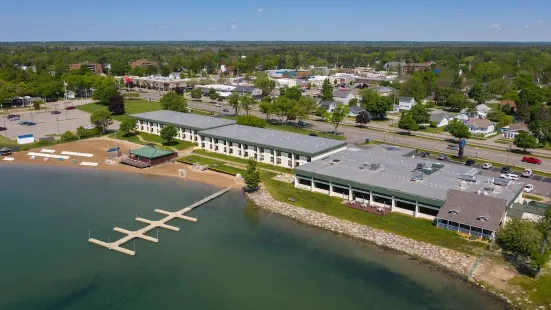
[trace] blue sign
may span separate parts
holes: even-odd
[[[460,139],[459,143],[459,147],[462,148],[464,148],[466,144],[466,139],[462,138],[464,139]]]

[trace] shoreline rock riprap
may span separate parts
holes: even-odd
[[[300,222],[348,236],[373,243],[380,246],[404,253],[440,266],[461,276],[466,277],[470,272],[477,258],[473,256],[427,243],[410,239],[406,237],[401,236],[353,222],[278,201],[274,199],[263,187],[255,193],[245,193],[256,205],[266,210],[292,218]]]

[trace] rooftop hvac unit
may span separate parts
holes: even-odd
[[[476,177],[471,175],[465,174],[461,174],[459,178],[462,180],[468,181],[471,182],[476,182]]]
[[[380,169],[381,165],[378,163],[374,163],[370,165],[370,170],[371,170],[375,171]]]
[[[423,181],[423,176],[424,176],[423,172],[417,171],[416,170],[413,174],[412,179],[410,180],[415,181]]]
[[[503,178],[494,178],[494,183],[495,185],[504,186],[508,186],[510,182],[511,181]]]
[[[425,163],[424,163],[420,162],[422,163],[417,163],[416,170],[420,170],[424,169],[425,165]]]

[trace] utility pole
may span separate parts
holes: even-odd
[[[58,132],[58,134],[60,134],[59,123],[58,117],[56,117],[57,126]]]

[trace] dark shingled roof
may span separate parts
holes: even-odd
[[[447,192],[447,199],[438,213],[437,218],[468,225],[492,231],[496,231],[499,226],[506,211],[506,200],[489,196],[473,192],[466,192],[454,189]]]

